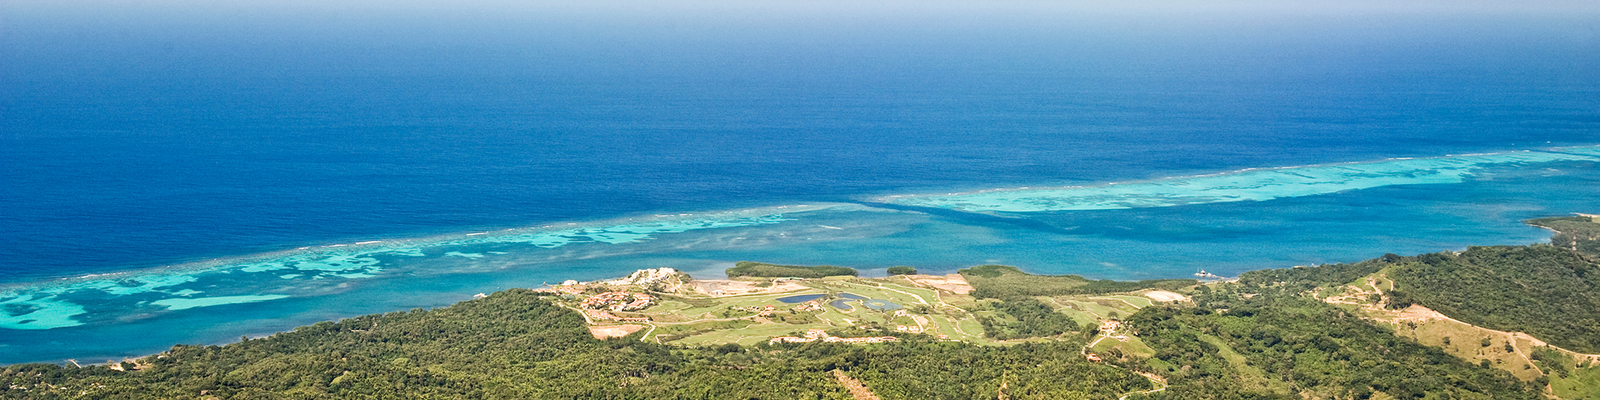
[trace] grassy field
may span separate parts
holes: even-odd
[[[754,344],[767,341],[774,337],[802,334],[809,329],[833,330],[863,327],[876,327],[886,332],[904,332],[896,328],[921,326],[923,333],[934,337],[990,345],[1009,345],[1038,339],[998,341],[985,337],[979,317],[1010,318],[989,309],[996,300],[983,300],[921,286],[903,276],[868,279],[849,276],[804,279],[799,283],[811,289],[786,292],[717,297],[698,295],[670,294],[654,306],[641,312],[616,314],[620,316],[644,316],[652,318],[644,339],[685,345]],[[1135,294],[1103,294],[1038,297],[1085,328],[1096,326],[1104,319],[1129,315],[1152,304],[1150,300]],[[827,304],[840,297],[821,297],[822,309],[814,311],[793,311],[798,304],[782,303],[776,299],[793,296],[821,294],[838,296],[841,292],[899,304],[905,315],[895,316],[896,310],[872,310],[853,300],[848,300],[851,310],[840,310]],[[1135,337],[1126,341],[1108,340],[1096,349],[1114,349],[1127,354],[1148,355],[1153,352]],[[759,316],[758,311],[767,306],[776,308],[771,316]]]
[[[1600,400],[1600,366],[1590,366],[1590,367],[1577,369],[1569,373],[1566,378],[1552,377],[1550,386],[1556,395],[1565,400]]]
[[[1124,334],[1126,341],[1110,338],[1101,341],[1089,350],[1098,353],[1109,353],[1114,349],[1119,351],[1127,355],[1134,355],[1142,357],[1153,357],[1156,352],[1136,336],[1128,335]]]
[[[821,329],[826,327],[820,327],[814,324],[801,325],[776,323],[750,325],[744,328],[729,330],[719,330],[689,337],[675,342],[679,344],[690,345],[713,345],[731,343],[736,343],[742,345],[751,345],[766,342],[773,337],[794,335],[803,332],[808,329]]]
[[[811,329],[833,329],[876,325],[888,331],[895,331],[897,326],[918,326],[918,319],[928,335],[945,335],[948,339],[981,342],[992,342],[982,337],[982,328],[965,308],[943,303],[941,294],[934,290],[919,287],[902,277],[871,280],[864,280],[851,277],[829,277],[804,281],[813,289],[783,293],[665,300],[641,313],[623,313],[628,316],[640,315],[651,317],[656,328],[647,339],[656,338],[686,345],[705,345],[731,343],[750,344],[766,341],[772,337],[792,335]],[[895,310],[874,311],[852,300],[850,311],[845,311],[826,304],[833,299],[823,298],[821,311],[790,312],[797,304],[782,303],[777,299],[791,296],[848,293],[898,304],[911,315],[894,317]],[[777,308],[772,317],[758,318],[755,311],[769,305]],[[978,304],[969,297],[950,295],[969,307]],[[799,320],[810,320],[804,323],[794,323]]]
[[[1520,338],[1509,333],[1491,330],[1452,320],[1434,318],[1422,322],[1397,318],[1399,314],[1393,311],[1375,309],[1361,295],[1350,300],[1358,301],[1359,305],[1339,304],[1341,308],[1364,314],[1373,319],[1387,324],[1394,329],[1397,335],[1408,337],[1422,344],[1439,348],[1456,357],[1473,362],[1488,360],[1493,367],[1504,370],[1524,381],[1531,381],[1544,374],[1533,365],[1528,357],[1534,344],[1525,337]],[[1350,283],[1361,290],[1371,292],[1375,288],[1367,282],[1377,282],[1377,288],[1386,292],[1393,289],[1393,282],[1386,277],[1384,272],[1379,272]],[[1513,345],[1511,351],[1507,351],[1506,343]],[[1483,345],[1485,340],[1490,344]]]
[[[1150,302],[1146,298],[1140,306],[1136,306],[1143,297],[1127,296],[1057,296],[1046,298],[1039,298],[1049,304],[1058,306],[1057,311],[1066,313],[1082,326],[1091,326],[1098,325],[1100,320],[1113,319],[1113,314],[1118,318],[1125,317],[1134,313],[1140,308],[1149,306]]]
[[[1533,368],[1526,355],[1528,350],[1532,348],[1532,343],[1526,340],[1518,340],[1508,334],[1489,330],[1454,321],[1433,320],[1428,322],[1415,324],[1405,323],[1395,325],[1397,334],[1410,337],[1425,345],[1438,347],[1455,356],[1470,361],[1490,360],[1492,366],[1505,370],[1522,380],[1532,380],[1542,375],[1537,369]],[[1506,351],[1505,344],[1509,342],[1513,344],[1513,351]],[[1483,345],[1485,339],[1489,342],[1488,346]]]

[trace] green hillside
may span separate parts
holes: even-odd
[[[126,364],[128,373],[101,366],[80,368],[38,364],[15,365],[0,370],[0,398],[56,399],[79,398],[138,399],[226,398],[231,399],[383,399],[406,398],[457,399],[609,398],[614,399],[847,399],[851,397],[829,372],[838,369],[865,382],[884,399],[966,399],[992,397],[1004,382],[1012,399],[1115,398],[1120,394],[1149,388],[1149,381],[1124,369],[1085,361],[1078,353],[1081,342],[1053,342],[1005,347],[989,347],[953,342],[914,340],[871,346],[817,343],[803,345],[686,347],[640,342],[636,336],[602,341],[591,337],[578,313],[552,304],[534,292],[518,289],[436,310],[389,313],[316,324],[266,338],[221,346],[179,346],[164,354]]]
[[[1245,399],[1298,398],[1367,399],[1381,393],[1391,398],[1540,399],[1537,389],[1516,379],[1506,372],[1464,361],[1439,350],[1394,335],[1390,331],[1330,305],[1307,298],[1285,294],[1262,294],[1246,299],[1229,292],[1213,291],[1194,297],[1201,308],[1185,309],[1152,307],[1130,317],[1128,323],[1156,353],[1154,357],[1131,367],[1167,376],[1172,387],[1149,398],[1172,399]]]
[[[1459,254],[1441,253],[1418,256],[1415,261],[1396,264],[1391,275],[1397,285],[1397,290],[1412,301],[1467,323],[1498,330],[1526,332],[1557,346],[1584,353],[1600,353],[1600,280],[1600,265],[1585,260],[1572,250],[1546,245],[1536,245],[1525,247],[1474,247]]]

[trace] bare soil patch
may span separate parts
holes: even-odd
[[[637,325],[630,324],[626,325],[591,326],[588,328],[592,336],[598,339],[603,339],[626,336],[644,328],[644,325]]]
[[[714,297],[718,297],[751,294],[776,293],[804,290],[809,288],[796,282],[790,281],[779,282],[767,287],[756,286],[761,282],[737,280],[695,280],[690,283],[698,293]]]
[[[1166,302],[1189,301],[1188,297],[1177,293],[1159,290],[1142,293],[1143,297],[1144,296],[1158,302]]]
[[[930,275],[908,275],[907,278],[918,284],[961,295],[967,295],[974,289],[961,274],[949,274],[944,276]]]

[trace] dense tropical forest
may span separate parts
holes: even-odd
[[[1595,217],[1583,216],[1565,217],[1543,218],[1527,221],[1529,224],[1546,228],[1555,231],[1551,240],[1551,244],[1558,247],[1568,248],[1590,257],[1590,261],[1595,261],[1595,257],[1600,257],[1600,223],[1596,223]]]
[[[853,268],[834,266],[803,266],[770,264],[750,261],[739,261],[733,268],[729,268],[725,271],[728,277],[732,278],[741,277],[763,277],[782,278],[786,277],[799,278],[821,278],[831,276],[857,276],[858,272]]]
[[[1013,296],[992,304],[992,308],[1010,318],[980,317],[979,321],[987,337],[1003,340],[1056,336],[1080,330],[1078,324],[1065,314],[1058,312],[1052,307],[1034,298],[1025,296]]]

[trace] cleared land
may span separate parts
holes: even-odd
[[[1411,338],[1422,344],[1437,347],[1452,355],[1470,361],[1487,362],[1490,366],[1504,370],[1525,381],[1532,381],[1548,374],[1533,360],[1532,353],[1539,348],[1553,349],[1576,360],[1600,363],[1600,354],[1583,354],[1553,346],[1527,333],[1496,330],[1474,325],[1457,320],[1437,311],[1415,304],[1399,309],[1386,308],[1394,283],[1387,275],[1391,271],[1385,270],[1365,277],[1342,287],[1320,290],[1314,294],[1326,302],[1347,306],[1362,313],[1363,317],[1390,325],[1397,335]],[[1592,375],[1600,375],[1599,368],[1588,368],[1570,377],[1555,376],[1552,380],[1552,387],[1600,387],[1580,385],[1568,380],[1585,379]],[[1564,398],[1583,398],[1577,397],[1560,396]]]
[[[590,326],[589,331],[596,339],[604,339],[616,337],[623,337],[643,329],[644,325],[638,325],[629,324],[625,325]]]
[[[562,304],[577,309],[600,307],[589,330],[597,338],[623,337],[643,332],[639,340],[687,345],[758,344],[783,336],[799,337],[812,330],[822,330],[842,335],[925,335],[936,339],[984,344],[1006,344],[1048,340],[1044,338],[997,340],[987,337],[981,318],[993,318],[1000,322],[1014,320],[1007,314],[991,310],[998,300],[972,297],[973,287],[962,274],[941,275],[905,275],[871,279],[845,275],[816,278],[766,278],[744,277],[722,280],[682,280],[668,285],[644,283],[617,285],[616,281],[585,283],[558,289]],[[1038,300],[1083,326],[1094,326],[1132,314],[1154,303],[1146,292],[1086,295],[1036,296]],[[656,301],[639,310],[603,309],[610,304],[584,306],[585,300],[599,294],[617,291],[653,295]],[[1085,353],[1098,352],[1148,356],[1153,352],[1132,336],[1105,331],[1104,344],[1085,349]],[[789,268],[770,264],[743,263],[746,269]],[[1077,277],[1059,278],[1076,286],[1091,282]],[[1187,299],[1181,294],[1162,291],[1156,297]],[[795,296],[818,296],[812,301],[788,303]],[[1032,276],[1024,274],[1006,277],[1012,279]],[[651,291],[666,288],[666,292]]]
[[[950,274],[942,276],[928,275],[910,275],[905,277],[917,284],[960,295],[967,295],[971,293],[974,288],[959,274]]]
[[[920,337],[985,345],[1002,345],[1083,340],[1081,355],[1092,361],[1141,366],[1158,391],[1166,389],[1165,376],[1185,375],[1188,367],[1158,358],[1154,346],[1121,324],[1122,320],[1150,307],[1190,307],[1210,289],[1192,284],[1193,280],[1159,280],[1135,282],[1094,281],[1075,276],[1031,275],[1006,266],[982,266],[949,275],[904,275],[879,278],[832,276],[817,278],[768,278],[742,277],[726,280],[689,281],[667,286],[608,287],[603,290],[636,290],[658,296],[659,300],[646,309],[611,312],[619,318],[636,318],[628,321],[594,321],[590,331],[597,337],[634,336],[646,341],[694,346],[763,345],[778,337],[803,337],[822,330],[834,337]],[[1525,382],[1548,382],[1547,393],[1565,399],[1590,399],[1600,377],[1600,355],[1576,353],[1555,347],[1526,333],[1500,331],[1473,325],[1419,305],[1390,309],[1397,284],[1391,267],[1354,276],[1349,284],[1318,286],[1305,294],[1390,327],[1392,332],[1470,362],[1500,369]],[[1237,384],[1251,392],[1293,396],[1296,389],[1249,359],[1248,349],[1231,347],[1228,339],[1197,332],[1198,340],[1213,349]],[[1084,333],[1015,336],[1015,326],[1031,320],[1013,312],[1016,303],[1036,301],[1050,312],[1067,315]],[[597,288],[582,288],[583,295],[568,294],[563,301],[573,308]],[[986,329],[1005,325],[1000,336],[1011,340],[997,340]],[[857,396],[872,393],[841,379]],[[649,292],[648,288],[678,288],[678,292]]]
[[[1144,296],[1159,302],[1170,302],[1185,301],[1189,300],[1187,296],[1163,290],[1156,290],[1143,293]]]

